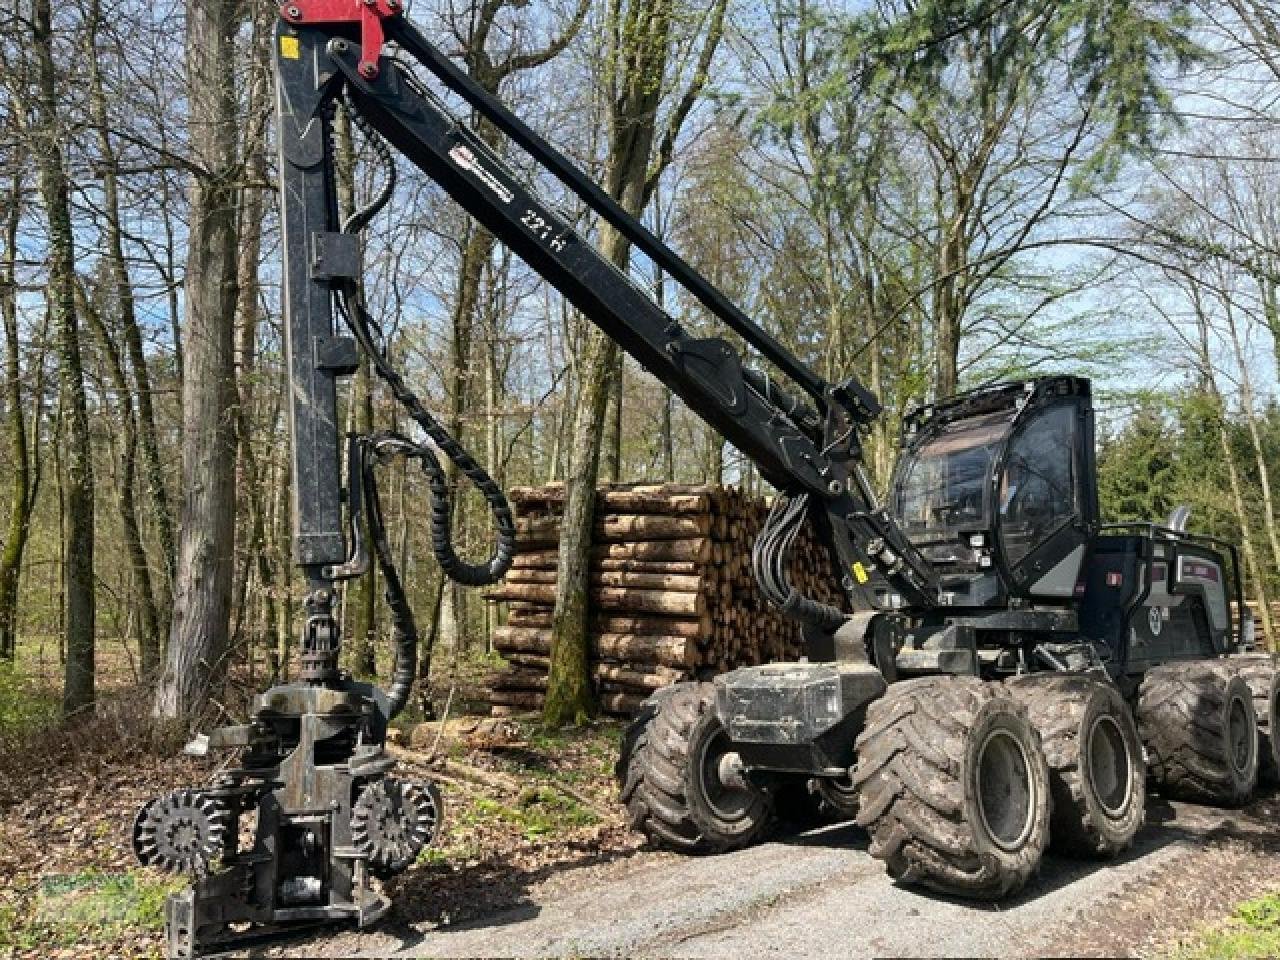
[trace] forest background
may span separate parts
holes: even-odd
[[[893,465],[897,424],[911,404],[1004,378],[1061,371],[1093,377],[1098,411],[1102,506],[1106,520],[1158,519],[1187,502],[1195,529],[1241,543],[1250,596],[1274,639],[1268,599],[1280,595],[1280,541],[1272,484],[1280,481],[1280,203],[1280,14],[1268,0],[851,0],[829,3],[806,0],[418,0],[408,13],[435,41],[825,377],[858,376],[883,399],[887,413],[869,438],[870,475],[883,490]],[[189,719],[234,699],[288,673],[302,597],[291,555],[270,53],[275,7],[232,0],[5,0],[0,15],[0,497],[0,715],[8,725],[91,709],[105,677],[144,691],[154,714]],[[593,335],[590,323],[404,163],[395,201],[366,233],[364,293],[410,383],[504,486],[576,479],[727,483],[767,493],[751,465],[648,376]],[[384,488],[393,542],[422,631],[422,675],[439,694],[464,663],[485,659],[495,610],[478,595],[443,581],[429,553],[425,478],[397,467]],[[715,329],[699,306],[590,218],[491,129],[478,131],[690,331]],[[348,666],[359,675],[388,675],[390,651],[376,581],[350,586],[341,604]],[[336,137],[346,206],[373,196],[385,176],[362,135],[339,113]],[[360,431],[404,422],[388,394],[363,368],[340,397],[344,424]],[[491,530],[480,498],[463,496],[452,520],[462,550],[482,555]]]

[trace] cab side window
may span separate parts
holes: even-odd
[[[1031,422],[1011,441],[1000,486],[998,503],[1001,543],[1009,565],[1015,565],[1040,545],[1046,537],[1077,512],[1075,475],[1076,413],[1074,406],[1066,405],[1050,409]]]

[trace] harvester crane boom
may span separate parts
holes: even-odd
[[[811,660],[844,662],[850,680],[877,691],[884,683],[871,661],[888,662],[903,619],[883,606],[935,607],[939,599],[935,574],[876,500],[862,467],[861,434],[880,412],[878,400],[856,380],[828,384],[581,173],[573,164],[454,66],[401,13],[399,0],[292,0],[281,8],[274,43],[282,233],[285,346],[292,464],[294,553],[307,582],[297,682],[277,685],[255,699],[249,723],[216,730],[187,745],[197,755],[216,747],[240,750],[240,765],[223,770],[203,789],[174,791],[145,805],[134,823],[134,848],[141,862],[196,875],[192,887],[165,903],[170,955],[179,958],[313,922],[352,919],[364,927],[384,914],[390,903],[370,881],[406,870],[438,831],[441,803],[432,783],[392,777],[395,762],[385,749],[387,725],[406,705],[416,676],[417,630],[383,522],[376,467],[391,458],[415,459],[424,472],[431,495],[431,544],[444,576],[469,586],[495,583],[511,566],[517,531],[500,487],[420,401],[388,356],[383,332],[363,301],[360,233],[391,198],[398,151],[753,462],[781,493],[752,554],[763,593],[804,625]],[[445,89],[464,100],[684,288],[794,386],[747,367],[729,340],[693,337],[506,166],[444,103]],[[339,583],[366,573],[375,561],[382,570],[396,659],[387,690],[357,681],[340,668]],[[387,432],[339,437],[338,383],[356,372],[362,352],[421,434]],[[339,109],[348,113],[386,169],[385,185],[367,206],[343,217],[339,207],[332,127]],[[479,564],[459,557],[451,540],[450,486],[441,459],[447,457],[485,498],[496,534],[492,553]],[[814,521],[854,615],[804,596],[791,585],[785,560],[804,520]],[[241,816],[253,815],[253,849],[240,849]],[[424,66],[439,82],[435,93],[410,64]]]
[[[298,201],[283,204],[286,250],[348,250],[340,269],[288,255],[286,289],[315,284],[333,291],[362,343],[371,324],[353,292],[359,264],[354,241],[319,215],[333,206],[332,164],[316,160],[327,149],[329,117],[339,99],[371,132],[416,166],[709,424],[755,463],[763,476],[786,496],[809,504],[805,509],[775,512],[776,522],[815,519],[829,540],[835,571],[854,609],[872,610],[882,603],[869,586],[876,570],[904,603],[928,607],[938,602],[932,571],[877,502],[862,467],[861,432],[879,412],[878,400],[856,380],[828,384],[578,170],[575,165],[457,68],[405,17],[390,9],[378,19],[382,36],[395,44],[400,56],[371,59],[352,23],[336,22],[331,3],[315,9],[302,2],[286,7],[275,38],[284,183],[306,183]],[[739,352],[727,339],[692,337],[644,291],[606,260],[567,219],[523,182],[417,77],[405,59],[421,64],[445,87],[510,138],[594,212],[620,232],[800,390],[783,387],[770,375],[745,367]],[[789,593],[785,581],[761,584],[779,605],[830,634],[844,619],[843,613]],[[312,326],[312,342],[328,337],[333,314],[322,296],[288,302],[289,326],[299,338]],[[337,512],[327,520],[331,542],[341,540]],[[757,570],[781,569],[770,557],[757,557]],[[787,537],[762,537],[762,549],[789,542]],[[294,392],[295,404],[306,404],[306,390]],[[297,508],[305,513],[311,506],[300,495]]]

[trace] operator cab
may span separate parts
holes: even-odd
[[[1013,598],[1053,604],[1075,599],[1086,546],[1098,523],[1093,444],[1093,417],[1088,380],[1072,377],[1049,377],[982,388],[912,412],[905,421],[900,456],[892,483],[891,508],[903,532],[937,571],[947,605],[962,607],[1003,607]]]

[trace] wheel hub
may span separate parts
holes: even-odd
[[[995,729],[986,734],[978,753],[978,807],[983,826],[995,844],[1003,850],[1015,852],[1025,844],[1034,827],[1036,799],[1030,760],[1021,742],[1007,730]]]
[[[1094,720],[1087,737],[1087,761],[1089,776],[1097,801],[1108,815],[1114,818],[1123,815],[1129,806],[1132,792],[1132,775],[1133,759],[1127,742],[1119,725],[1113,716],[1101,715]]]
[[[724,730],[720,729],[704,741],[697,769],[699,773],[701,789],[708,804],[717,816],[729,821],[741,819],[749,814],[754,797],[752,786],[746,779],[741,757],[732,747],[732,742]]]
[[[1228,726],[1231,760],[1233,766],[1237,772],[1243,774],[1248,771],[1254,749],[1254,735],[1248,712],[1242,700],[1237,697],[1232,700],[1230,707]]]

